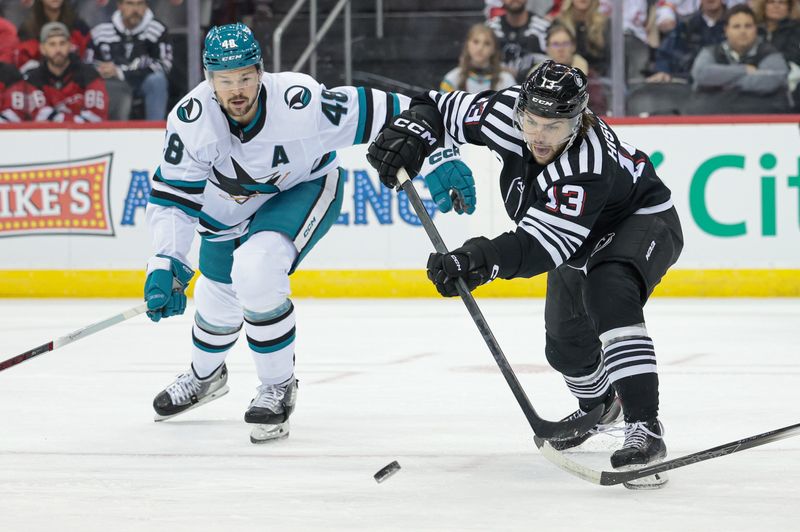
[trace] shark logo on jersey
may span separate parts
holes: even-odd
[[[225,176],[217,167],[212,167],[213,174],[216,178],[219,188],[228,193],[233,200],[240,204],[245,203],[250,197],[262,194],[274,194],[281,191],[276,185],[290,174],[282,174],[279,170],[267,176],[256,178],[252,178],[247,172],[232,156],[231,158],[232,165],[236,176],[235,178]]]
[[[306,87],[298,85],[287,88],[284,97],[285,102],[289,107],[291,109],[302,109],[308,106],[312,97],[310,89]]]
[[[202,103],[196,98],[191,98],[180,105],[177,111],[177,115],[180,120],[186,123],[191,123],[197,120],[200,116],[202,112]]]

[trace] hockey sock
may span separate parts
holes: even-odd
[[[241,324],[237,327],[224,327],[211,325],[203,319],[200,314],[196,313],[192,333],[193,346],[192,353],[192,365],[197,376],[202,379],[208,376],[223,363],[228,352],[235,343],[241,329]]]
[[[652,339],[648,335],[643,323],[632,326],[613,329],[600,335],[603,346],[603,356],[604,364],[610,380],[620,397],[626,422],[639,421],[656,417],[658,412],[658,381],[655,352]]]
[[[278,384],[284,382],[291,377],[294,371],[295,317],[292,301],[287,299],[282,305],[268,312],[257,313],[244,309],[245,329],[249,346],[251,350],[256,367],[258,376],[262,384]]]
[[[588,412],[595,406],[603,402],[610,388],[610,382],[604,365],[601,363],[590,375],[575,377],[564,375],[564,379],[570,392],[578,399],[580,407],[584,412]]]

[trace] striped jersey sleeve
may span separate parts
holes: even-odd
[[[203,205],[207,177],[211,169],[210,159],[199,150],[186,145],[184,137],[192,133],[188,130],[179,131],[171,115],[167,123],[167,130],[161,162],[153,175],[151,192],[146,212],[147,223],[150,227],[156,254],[161,254],[176,258],[186,264],[190,264],[188,256]]]
[[[534,199],[517,226],[518,237],[524,235],[528,240],[528,252],[521,269],[533,275],[554,269],[569,260],[584,243],[598,217],[606,205],[610,189],[604,173],[604,154],[601,142],[595,130],[591,128],[586,136],[545,167],[535,179],[536,193],[531,195]]]
[[[165,207],[173,207],[178,209],[193,218],[199,218],[203,203],[204,192],[211,165],[210,161],[204,162],[205,157],[187,144],[185,137],[189,131],[179,132],[171,116],[168,120],[164,147],[161,162],[154,174],[151,193],[149,203]]]
[[[522,157],[524,153],[525,145],[520,131],[514,126],[513,115],[514,104],[519,93],[519,87],[515,86],[498,92],[486,91],[475,94],[458,91],[442,94],[431,90],[427,95],[433,101],[442,117],[445,132],[458,144],[468,143],[487,146],[502,155],[506,152]]]

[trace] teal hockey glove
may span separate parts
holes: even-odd
[[[475,211],[476,198],[475,182],[471,171],[467,165],[459,160],[451,160],[443,163],[424,178],[432,197],[440,212],[445,213],[450,211],[454,206],[457,214],[471,214]]]
[[[150,262],[156,266],[147,276],[144,289],[144,297],[148,307],[147,314],[152,321],[157,322],[162,318],[183,314],[186,308],[187,300],[184,292],[189,282],[194,275],[194,271],[177,259],[164,255],[156,255]]]

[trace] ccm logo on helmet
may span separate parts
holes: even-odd
[[[541,105],[548,107],[552,106],[554,102],[540,99],[532,96],[531,99],[534,102]]]
[[[394,123],[396,125],[405,128],[418,135],[421,139],[425,141],[432,146],[436,144],[436,139],[432,136],[430,132],[417,123],[410,122],[406,119],[402,118],[397,118]]]

